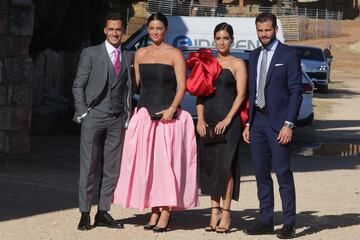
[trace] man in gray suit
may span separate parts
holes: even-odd
[[[121,49],[121,39],[125,29],[125,23],[121,16],[113,13],[106,16],[104,31],[107,39],[102,44],[84,49],[81,54],[76,77],[73,84],[73,91],[75,107],[74,121],[81,123],[80,158],[79,203],[81,218],[78,226],[79,230],[91,230],[90,217],[90,210],[92,203],[93,193],[98,191],[94,187],[95,175],[97,164],[101,164],[101,173],[100,177],[98,211],[95,217],[94,226],[104,226],[114,228],[123,228],[123,224],[113,219],[108,212],[112,201],[114,188],[118,179],[124,130],[127,126],[131,114],[132,81],[132,72],[131,65],[134,55]]]

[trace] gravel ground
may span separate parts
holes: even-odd
[[[250,160],[248,146],[244,145],[242,149],[243,159],[243,172],[239,202],[234,202],[232,206],[232,228],[229,234],[206,233],[203,229],[208,223],[210,203],[208,197],[200,196],[200,206],[194,209],[173,213],[169,232],[160,234],[143,231],[141,225],[145,223],[149,215],[148,210],[144,213],[133,210],[122,210],[119,206],[113,205],[111,212],[115,218],[124,220],[125,230],[97,228],[84,232],[75,230],[80,216],[77,207],[78,152],[80,137],[76,135],[37,136],[33,138],[33,149],[31,154],[0,154],[0,240],[44,239],[48,240],[69,239],[206,239],[276,239],[275,235],[261,236],[247,236],[241,231],[246,227],[251,226],[258,213],[258,202],[256,196],[256,185]],[[360,53],[348,50],[348,46],[357,42],[360,37],[360,22],[343,21],[343,30],[346,35],[341,38],[298,42],[294,44],[308,44],[324,47],[329,40],[333,43],[335,56],[329,94],[315,94],[314,102],[315,108],[315,122],[310,126],[298,128],[296,132],[296,139],[294,143],[292,161],[296,186],[297,200],[297,239],[339,239],[355,240],[360,239],[360,156],[340,156],[346,154],[342,146],[331,145],[327,149],[325,144],[342,142],[360,144],[360,113],[358,109],[360,101],[360,62],[353,59],[360,59]],[[276,190],[275,201],[275,219],[276,229],[281,228],[281,204]],[[324,147],[317,150],[303,149],[307,146],[317,145],[319,143],[325,143]],[[347,146],[347,151],[359,152],[359,148]],[[275,189],[279,188],[274,180]]]

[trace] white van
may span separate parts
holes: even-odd
[[[252,50],[260,46],[260,42],[258,39],[255,26],[255,17],[201,17],[179,16],[168,16],[168,22],[167,43],[173,46],[181,49],[185,49],[189,47],[196,48],[204,48],[214,47],[214,40],[213,31],[216,25],[222,22],[226,22],[232,26],[234,30],[234,42],[232,46],[233,49],[248,50]],[[124,48],[128,50],[134,50],[149,45],[151,40],[148,38],[146,26],[142,26],[139,30],[130,36],[123,44]],[[284,42],[283,32],[280,20],[277,19],[278,30],[277,37],[281,42]]]
[[[255,18],[225,17],[199,17],[177,16],[170,16],[168,19],[168,30],[166,39],[167,43],[182,50],[185,58],[188,53],[192,51],[196,51],[199,48],[215,48],[213,32],[216,25],[222,22],[226,22],[232,26],[234,31],[234,42],[232,48],[235,50],[230,52],[234,56],[248,60],[248,52],[260,46],[260,42],[258,39],[255,26]],[[152,43],[148,35],[146,26],[142,26],[139,30],[130,36],[122,45],[126,50],[135,51],[139,48],[144,47]],[[197,120],[196,105],[196,97],[186,93],[181,103],[181,107],[192,115],[193,119]],[[277,37],[282,43],[284,40],[280,19],[277,20],[278,30]],[[135,95],[135,100],[138,100],[139,95]]]

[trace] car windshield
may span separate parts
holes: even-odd
[[[313,48],[295,47],[298,53],[300,58],[303,59],[311,60],[324,61],[324,57],[321,49]]]

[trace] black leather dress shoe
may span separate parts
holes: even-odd
[[[293,226],[288,225],[284,225],[282,229],[280,229],[280,231],[277,235],[278,238],[283,239],[291,239],[295,237],[295,227]]]
[[[78,230],[82,230],[82,231],[86,230],[90,230],[92,228],[90,224],[90,215],[85,215],[83,213],[80,219],[80,221],[77,228]]]
[[[124,227],[124,225],[118,220],[114,220],[110,214],[106,212],[107,213],[101,213],[101,214],[98,212],[95,217],[95,219],[94,226],[105,227],[123,229]]]
[[[256,224],[253,228],[247,229],[244,230],[245,233],[249,235],[257,235],[272,234],[274,232],[274,228],[272,224],[268,224],[260,222],[261,223]]]

